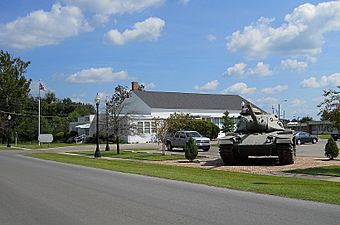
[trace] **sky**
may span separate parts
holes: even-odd
[[[37,94],[39,79],[43,83],[48,91],[53,91],[59,99],[68,97],[74,100],[93,104],[97,92],[103,98],[111,95],[116,85],[131,86],[131,81],[137,81],[151,91],[160,91],[217,94],[237,94],[252,102],[268,112],[275,111],[280,103],[282,114],[280,118],[297,119],[308,115],[318,120],[318,105],[323,99],[323,90],[335,89],[340,83],[340,1],[311,1],[287,0],[283,1],[269,0],[253,1],[249,0],[117,0],[0,0],[0,49],[7,51],[13,56],[30,62],[26,77],[32,79],[32,95]]]

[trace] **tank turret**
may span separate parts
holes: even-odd
[[[282,123],[278,118],[276,115],[269,114],[265,114],[258,110],[253,108],[250,103],[245,103],[247,104],[242,104],[242,110],[240,114],[239,121],[237,125],[237,129],[236,132],[238,133],[251,132],[267,132],[280,131],[284,131],[284,128]]]

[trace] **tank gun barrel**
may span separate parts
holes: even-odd
[[[255,124],[258,124],[257,118],[254,112],[253,108],[250,103],[247,103],[246,106],[247,107],[252,118]]]

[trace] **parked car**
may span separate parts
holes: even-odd
[[[167,138],[166,144],[167,148],[167,150],[171,150],[174,148],[181,148],[185,149],[185,148],[191,136],[195,141],[196,144],[199,149],[203,149],[203,151],[208,151],[210,148],[210,139],[206,137],[204,137],[196,131],[177,131],[174,136]]]
[[[305,132],[299,131],[301,132],[297,132],[293,135],[295,136],[296,144],[298,145],[306,143],[310,143],[315,144],[318,142],[318,138],[316,136],[309,134],[311,133]]]

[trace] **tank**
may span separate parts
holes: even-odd
[[[250,156],[278,156],[279,163],[283,165],[288,164],[293,164],[296,156],[296,149],[293,130],[285,129],[282,122],[278,118],[276,115],[270,114],[266,114],[254,108],[248,103],[242,102],[242,108],[236,130],[234,133],[227,133],[226,136],[219,140],[219,152],[222,159],[225,164],[232,164],[244,161]]]

